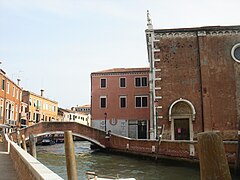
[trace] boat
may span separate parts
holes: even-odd
[[[134,178],[120,178],[117,174],[117,177],[112,177],[111,175],[111,177],[109,176],[99,175],[103,177],[98,177],[98,175],[94,172],[88,172],[86,173],[87,175],[88,180],[137,180]]]
[[[55,141],[52,140],[48,138],[43,138],[41,144],[44,145],[51,145],[55,144]]]
[[[56,138],[55,141],[57,143],[64,143],[64,138]]]

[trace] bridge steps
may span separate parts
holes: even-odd
[[[3,180],[18,180],[18,177],[15,169],[14,168],[12,160],[10,156],[7,152],[7,149],[5,148],[3,143],[1,141],[0,144],[0,173],[1,171],[0,175],[0,179]]]

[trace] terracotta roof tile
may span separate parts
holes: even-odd
[[[114,73],[129,72],[134,72],[145,71],[149,71],[149,68],[145,67],[141,68],[114,68],[100,71],[94,72],[92,72],[92,74],[97,73]]]

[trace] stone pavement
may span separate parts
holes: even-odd
[[[6,149],[1,141],[0,143],[0,179],[3,180],[16,180],[18,179],[17,174],[14,168],[13,167],[13,163],[9,154],[7,154],[7,147]]]

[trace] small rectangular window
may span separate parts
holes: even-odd
[[[29,102],[30,107],[32,104],[32,99],[30,97]]]
[[[102,88],[106,88],[106,79],[100,79],[100,87]]]
[[[104,97],[100,97],[100,108],[106,108],[107,102],[107,100],[105,96]]]
[[[16,99],[18,99],[19,93],[18,89],[16,92]]]
[[[147,97],[142,97],[142,107],[147,107]]]
[[[10,91],[10,85],[8,81],[7,83],[7,91],[8,95]]]
[[[121,88],[126,87],[126,78],[120,78],[120,86]]]
[[[12,96],[15,97],[15,87],[13,85]]]
[[[136,107],[141,107],[141,97],[136,97]]]
[[[142,77],[142,86],[147,86],[148,85],[147,81],[147,77]]]
[[[120,99],[120,108],[126,108],[126,97],[125,96],[121,96]]]
[[[5,81],[6,80],[2,79],[2,90],[5,90]]]
[[[135,85],[136,87],[140,87],[141,85],[141,79],[139,78],[135,78]]]

